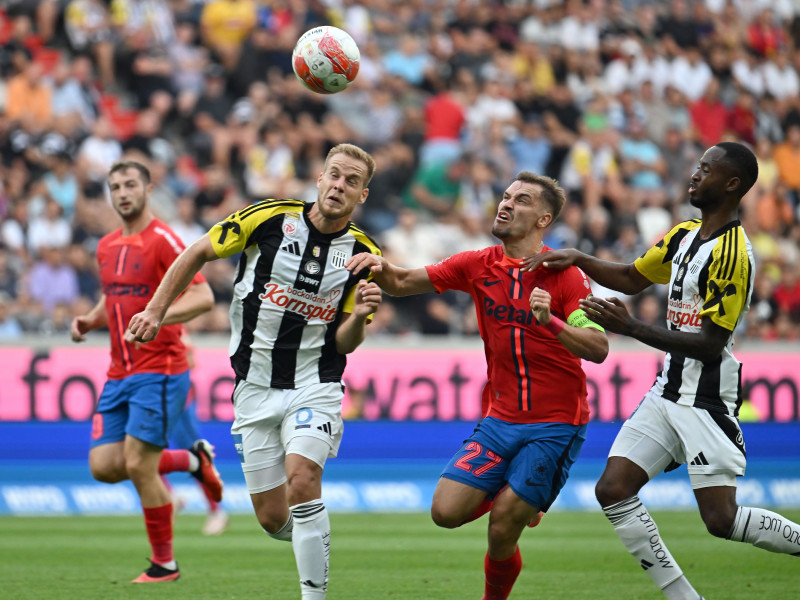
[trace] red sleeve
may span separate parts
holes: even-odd
[[[581,269],[573,266],[562,272],[559,281],[559,292],[556,304],[554,308],[554,313],[560,313],[559,317],[565,320],[576,310],[580,309],[579,301],[585,298],[591,294],[591,287],[589,279]]]
[[[431,282],[439,293],[449,289],[469,292],[472,286],[470,274],[474,272],[474,267],[480,260],[478,252],[470,251],[457,254],[444,259],[436,264],[425,267]]]
[[[159,265],[162,273],[161,278],[185,248],[179,237],[169,228],[162,224],[156,230],[157,235],[155,236],[158,246],[157,252]],[[205,282],[205,278],[199,271],[188,285],[193,285]]]

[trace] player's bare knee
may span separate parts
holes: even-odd
[[[127,477],[134,483],[147,479],[153,476],[152,465],[148,463],[139,456],[135,456],[130,458],[126,458],[125,465],[125,472],[127,473]]]
[[[505,515],[500,518],[496,518],[491,514],[488,529],[488,536],[491,544],[492,542],[502,544],[508,543],[512,541],[516,542],[525,526],[529,520],[522,520]]]
[[[287,490],[287,499],[290,506],[304,503],[320,498],[319,484],[307,478],[299,477],[289,479]]]
[[[622,482],[602,476],[595,486],[595,496],[601,507],[606,507],[619,502],[635,494],[635,492],[631,493]]]
[[[723,511],[719,511],[706,514],[701,514],[702,517],[707,530],[713,536],[721,538],[727,538],[730,533],[734,521],[735,515],[730,515]]]
[[[289,515],[281,516],[274,513],[261,512],[256,515],[260,525],[264,530],[270,534],[275,534],[285,525]]]
[[[92,476],[96,481],[104,483],[117,483],[127,478],[121,475],[118,470],[110,469],[105,465],[100,465],[90,464],[90,471]]]
[[[89,466],[92,477],[97,481],[104,483],[117,483],[126,479],[127,475],[124,468],[124,465],[104,460],[97,459],[90,455]]]
[[[431,517],[434,523],[439,527],[451,529],[459,527],[463,522],[465,518],[442,509],[442,507],[435,504],[431,505]]]

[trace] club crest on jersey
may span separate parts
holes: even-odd
[[[290,237],[294,235],[297,230],[297,226],[296,217],[293,215],[286,215],[283,225],[282,229],[285,236]]]
[[[304,270],[309,274],[313,275],[319,273],[321,268],[319,262],[311,260],[307,262],[304,266]]]
[[[343,251],[335,249],[330,250],[330,264],[335,268],[339,269],[343,268],[347,260],[347,254]]]

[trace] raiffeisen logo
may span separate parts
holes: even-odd
[[[265,285],[265,292],[259,295],[262,300],[269,302],[280,308],[300,315],[309,320],[317,319],[327,322],[332,322],[335,318],[337,307],[336,301],[341,294],[341,290],[333,290],[328,298],[321,297],[313,293],[288,286],[284,288],[275,283],[270,282]]]
[[[694,303],[670,299],[668,303],[668,307],[667,322],[680,328],[684,326],[701,327],[702,321],[699,315],[698,311],[701,301],[700,295],[695,294],[692,299]]]

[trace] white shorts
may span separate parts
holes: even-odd
[[[622,426],[609,452],[609,456],[619,456],[629,459],[646,471],[650,480],[674,461],[680,464],[687,463],[693,489],[720,486],[736,487],[736,477],[744,475],[746,464],[744,440],[737,419],[684,405],[680,405],[648,393],[634,412]]]
[[[286,454],[299,454],[323,467],[327,458],[336,456],[342,439],[343,427],[341,410],[344,388],[341,383],[322,383],[291,390],[267,388],[240,380],[233,393],[234,409],[234,420],[231,431],[250,494],[257,493],[276,488],[286,482],[285,459]]]

